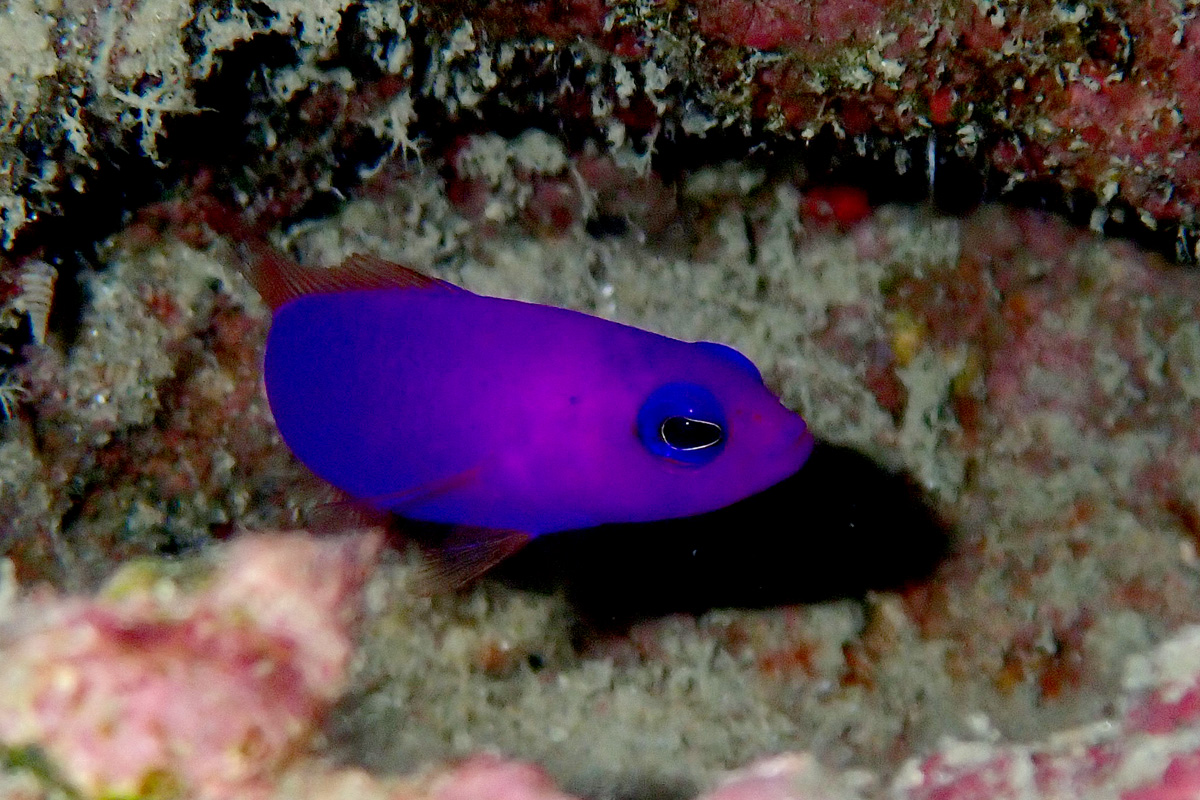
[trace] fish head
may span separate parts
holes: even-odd
[[[648,513],[663,518],[694,515],[724,507],[772,486],[800,470],[811,453],[815,442],[803,418],[788,408],[766,387],[754,363],[733,348],[709,342],[686,344],[687,357],[674,357],[659,373],[662,378],[643,382],[633,427],[639,454],[631,479],[639,486],[634,494],[646,498]]]

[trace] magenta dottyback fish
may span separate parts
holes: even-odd
[[[265,383],[273,416],[286,444],[309,469],[356,500],[410,519],[450,524],[469,531],[465,572],[477,575],[533,536],[609,523],[640,522],[694,515],[724,507],[771,486],[799,470],[813,449],[813,439],[801,417],[783,406],[765,386],[757,368],[736,349],[710,342],[689,343],[566,309],[479,295],[378,259],[356,255],[336,269],[306,269],[264,250],[257,251],[257,285],[274,312],[265,355]]]

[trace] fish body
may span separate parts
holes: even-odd
[[[284,441],[311,471],[371,507],[419,520],[538,535],[617,522],[640,522],[698,514],[723,507],[771,486],[801,469],[814,444],[802,418],[780,404],[745,357],[724,345],[685,342],[566,309],[478,295],[383,262],[360,259],[351,279],[306,277],[316,291],[277,293],[263,371],[271,408]],[[399,284],[379,279],[390,268],[405,271]],[[374,265],[365,279],[362,264]]]

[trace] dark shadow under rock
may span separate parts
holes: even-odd
[[[867,591],[893,589],[927,577],[948,551],[949,532],[909,477],[886,470],[853,449],[820,443],[802,471],[768,490],[726,508],[700,516],[650,523],[614,525],[542,536],[492,572],[488,578],[533,591],[563,590],[583,620],[602,629],[619,628],[637,619],[678,612],[699,613],[718,607],[758,608],[857,596]]]

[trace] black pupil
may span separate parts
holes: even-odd
[[[722,427],[713,423],[680,416],[674,416],[665,419],[660,427],[660,434],[664,442],[674,448],[681,450],[697,450],[713,446],[721,442],[723,435]]]

